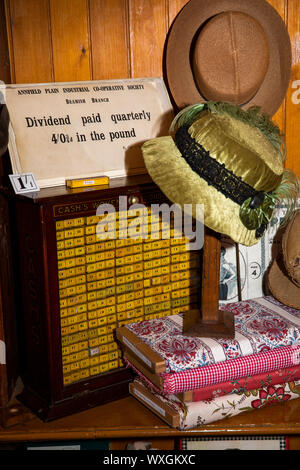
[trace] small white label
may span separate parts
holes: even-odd
[[[134,388],[134,393],[141,399],[148,404],[154,409],[158,412],[161,414],[159,415],[165,416],[165,410],[159,406],[154,402],[150,399],[141,393],[139,390],[135,389]]]
[[[39,187],[37,183],[33,174],[34,173],[25,173],[21,174],[15,174],[9,175],[9,177],[15,193],[18,194],[29,193],[39,191]]]
[[[90,185],[95,184],[95,181],[93,180],[87,180],[89,181],[84,181],[84,185]]]
[[[152,366],[152,365],[151,361],[144,356],[129,340],[125,337],[123,337],[123,341],[125,345],[129,347],[140,359],[150,367]]]
[[[93,356],[99,354],[99,347],[95,347],[95,348],[90,349],[90,356]]]
[[[0,364],[6,364],[6,349],[4,341],[0,340]]]

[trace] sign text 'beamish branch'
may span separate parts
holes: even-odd
[[[66,179],[94,175],[121,176],[146,172],[140,148],[144,141],[167,133],[173,115],[170,101],[162,79],[153,79],[132,79],[68,83],[12,85],[6,86],[6,99],[16,144],[12,150],[12,164],[15,173],[33,172],[41,188],[47,185],[62,184]]]
[[[53,133],[50,140],[54,143],[73,143],[74,139],[78,142],[86,142],[88,138],[94,141],[102,141],[106,139],[108,134],[111,143],[116,139],[125,138],[136,137],[136,132],[134,127],[117,131],[112,130],[107,132],[107,136],[104,132],[91,131],[89,134],[76,132],[73,136],[69,134],[61,133],[57,134]],[[45,116],[26,116],[25,118],[27,127],[58,126],[72,125],[71,119],[68,113],[65,117]],[[151,112],[143,110],[137,112],[131,111],[127,113],[114,113],[109,116],[113,123],[141,120],[145,120],[150,121],[151,117]],[[101,123],[102,119],[99,112],[81,116],[80,115],[83,128],[89,124]],[[92,89],[97,92],[117,91],[124,90],[124,85],[115,85],[113,86],[93,86]],[[62,87],[62,93],[90,93],[90,87]],[[41,94],[43,90],[35,88],[24,90],[18,90],[18,95],[31,94]],[[79,104],[86,103],[88,98],[71,99],[67,98],[65,100],[66,104]],[[90,97],[91,103],[109,102],[109,97],[104,97],[98,98]],[[144,90],[144,85],[142,84],[127,85],[127,90]],[[44,88],[44,94],[56,93],[60,93],[60,89],[56,87],[54,88]]]

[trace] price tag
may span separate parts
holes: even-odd
[[[40,190],[40,189],[37,183],[33,174],[34,173],[25,173],[21,174],[17,174],[9,175],[10,180],[12,184],[14,190],[16,194],[19,194],[35,192]]]

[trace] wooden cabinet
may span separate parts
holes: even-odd
[[[172,244],[172,213],[166,223],[160,213],[151,213],[152,203],[158,206],[166,200],[158,188],[145,175],[123,179],[113,179],[109,185],[87,190],[70,190],[63,186],[55,188],[42,189],[37,195],[13,197],[18,237],[18,262],[16,268],[20,274],[19,295],[21,299],[19,324],[23,339],[20,349],[22,360],[21,376],[25,387],[19,399],[44,420],[50,420],[100,404],[113,401],[128,395],[128,384],[132,377],[130,369],[123,367],[120,350],[114,336],[115,327],[131,322],[179,313],[179,311],[195,308],[200,298],[200,252],[193,251],[183,254],[181,248],[186,245],[185,238],[176,240],[185,245]],[[102,242],[96,233],[98,222],[105,219],[103,227],[107,232]],[[143,218],[131,214],[133,203],[139,203],[144,213]],[[96,214],[99,205],[112,208],[112,212],[102,217]],[[131,228],[136,220],[136,233],[131,236],[125,227]],[[190,287],[185,289],[182,282],[190,282]]]

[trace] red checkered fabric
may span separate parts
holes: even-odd
[[[163,383],[163,392],[167,394],[173,394],[196,389],[202,387],[223,382],[229,380],[234,380],[239,378],[292,366],[300,363],[300,344],[296,345],[277,348],[268,351],[228,360],[222,362],[185,371],[172,373],[162,373]]]

